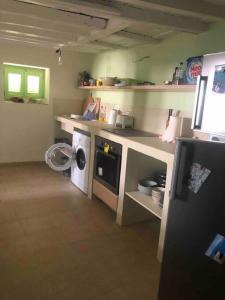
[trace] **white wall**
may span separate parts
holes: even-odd
[[[68,51],[63,51],[63,65],[58,67],[57,60],[57,56],[54,49],[47,49],[30,46],[25,46],[15,43],[1,43],[0,48],[0,163],[30,161],[40,161],[44,160],[44,154],[46,150],[53,142],[55,136],[63,136],[63,134],[58,128],[54,120],[54,116],[58,115],[74,113],[80,113],[82,101],[87,93],[80,91],[76,88],[78,72],[91,69],[92,55]],[[50,97],[48,105],[36,104],[10,103],[4,101],[3,82],[2,72],[3,62],[22,64],[50,68]]]

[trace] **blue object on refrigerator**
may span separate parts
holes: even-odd
[[[201,75],[203,59],[203,56],[197,56],[195,57],[191,57],[187,59],[186,76],[186,83],[189,84],[196,84],[197,82],[197,78],[200,74]]]

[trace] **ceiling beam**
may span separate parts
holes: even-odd
[[[171,30],[194,33],[199,33],[207,30],[209,25],[208,23],[202,21],[198,18],[191,16],[183,16],[175,14],[175,12],[159,10],[152,6],[144,8],[136,7],[138,2],[162,2],[166,0],[139,0],[129,3],[134,5],[127,5],[127,3],[134,0],[115,0],[111,1],[99,0],[87,0],[83,1],[79,0],[0,0],[0,23],[9,26],[19,25],[17,30],[13,30],[5,28],[1,31],[10,35],[10,39],[13,36],[33,39],[51,41],[57,45],[77,47],[91,43],[99,43],[99,41],[113,34],[119,35],[121,31],[124,36],[144,42],[156,43],[158,39],[143,35],[129,32],[127,28],[131,27],[133,23],[154,24],[160,26],[165,26]],[[115,47],[122,47],[112,44],[110,48]],[[167,0],[173,2],[179,0]],[[81,27],[83,31],[78,32]],[[109,48],[111,43],[107,43]],[[12,21],[15,16],[15,22]]]
[[[149,23],[162,26],[162,25],[173,29],[179,31],[197,34],[208,30],[209,26],[208,24],[203,22],[196,18],[174,15],[154,10],[148,9],[142,9],[129,6],[125,6],[121,5],[121,17],[128,20],[132,21],[136,21],[144,23]]]
[[[41,20],[27,16],[26,19],[24,16],[7,13],[1,13],[0,11],[0,24],[2,24],[12,26],[18,26],[26,28],[37,29],[58,32],[58,31],[67,33],[70,32],[78,33],[82,35],[89,34],[90,34],[91,30],[93,30],[89,27],[86,27],[75,24],[69,23],[67,24],[59,22],[52,22],[48,20],[42,19]]]
[[[77,46],[86,44],[98,40],[98,41],[108,37],[113,34],[121,30],[123,30],[130,26],[131,26],[132,23],[130,21],[121,19],[114,18],[110,20],[109,19],[108,25],[106,29],[101,31],[95,31],[97,32],[92,31],[90,36],[81,36],[79,37],[77,42]]]
[[[196,0],[158,0],[117,0],[118,2],[123,3],[129,4],[138,7],[148,9],[152,9],[164,12],[166,13],[179,14],[187,16],[198,17],[206,18],[210,20],[225,20],[225,8],[222,6],[215,3],[211,3],[206,1],[200,0],[196,1]]]
[[[0,13],[1,13],[24,17],[25,18],[32,18],[41,23],[42,20],[51,22],[59,24],[67,25],[71,24],[89,28],[99,30],[106,28],[107,24],[107,20],[101,18],[90,16],[83,15],[78,13],[73,13],[61,11],[35,5],[32,5],[11,0],[0,0]]]
[[[105,19],[92,17],[83,15],[59,11],[48,8],[10,0],[0,0],[0,22],[8,21],[7,20],[8,15],[13,24],[13,17],[15,17],[17,24],[25,25],[23,23],[29,26],[34,26],[33,28],[38,30],[42,26],[42,22],[45,22],[46,28],[48,28],[48,22],[52,24],[52,30],[56,24],[58,29],[61,31],[60,27],[67,28],[70,26],[82,26],[82,28],[89,29],[88,35],[81,32],[79,32],[79,36],[77,40],[67,41],[67,45],[63,40],[63,44],[68,47],[72,44],[77,46],[82,45],[81,46],[96,40],[102,39],[109,36],[113,33],[121,30],[132,24],[128,21],[125,21],[121,19],[114,21],[115,20],[106,21]],[[74,28],[70,28],[69,32],[73,32]],[[25,20],[24,22],[20,22],[21,18]],[[77,29],[74,33],[77,34]],[[5,18],[1,18],[2,15]],[[59,43],[62,43],[61,39]]]
[[[67,32],[56,31],[50,30],[47,27],[46,29],[40,28],[34,28],[24,27],[20,25],[13,25],[9,24],[7,25],[3,24],[1,25],[0,23],[0,32],[17,36],[22,36],[26,37],[39,38],[46,39],[54,41],[61,41],[61,43],[73,42],[77,40],[78,36],[78,34]]]
[[[67,43],[66,41],[58,39],[58,40],[48,36],[37,35],[31,34],[15,31],[5,30],[7,31],[3,30],[0,29],[0,33],[1,32],[7,35],[9,34],[12,37],[18,38],[19,37],[26,39],[26,38],[29,39],[29,38],[35,40],[42,39],[43,41],[45,40],[53,42],[51,43],[59,44],[63,45]]]
[[[120,16],[115,16],[115,18],[119,17],[124,20],[128,20],[132,22],[139,22],[148,23],[165,26],[169,27],[174,30],[192,33],[200,33],[204,31],[208,30],[209,26],[208,24],[199,19],[199,17],[177,15],[173,13],[161,11],[154,9],[150,7],[144,8],[137,7],[137,3],[142,0],[133,1],[133,5],[128,5],[124,2],[127,0],[121,0],[122,2],[114,0],[113,1],[97,0],[86,0],[85,3],[93,6],[95,4],[97,5],[106,4],[113,9],[115,9],[120,12]],[[64,0],[67,2],[69,1],[74,3],[78,0]],[[161,0],[164,1],[176,1],[174,0]],[[184,0],[179,0],[182,2]],[[145,0],[146,2],[149,0]]]
[[[11,40],[13,38],[23,40],[34,43],[36,40],[39,44],[41,40],[43,42],[41,43],[47,42],[48,44],[51,43],[56,46],[61,45],[61,47],[64,46],[73,46],[73,44],[77,45],[77,36],[71,36],[65,35],[59,32],[54,34],[52,33],[46,32],[42,30],[38,30],[36,31],[32,29],[26,29],[25,31],[18,26],[15,28],[8,29],[10,27],[0,26],[0,34],[4,34],[5,38],[6,37],[10,36]],[[92,44],[93,45],[104,48],[109,49],[127,49],[127,47],[119,45],[113,43],[98,41],[93,41]]]
[[[134,22],[138,21],[139,22],[149,23],[153,24],[166,26],[176,30],[185,32],[194,33],[199,33],[208,30],[208,25],[197,18],[184,16],[176,15],[166,12],[159,11],[155,9],[149,8],[142,9],[142,8],[135,7],[137,2],[133,3],[133,6],[127,5],[118,1],[88,0],[90,1],[70,0],[66,0],[62,1],[56,0],[17,0],[20,1],[33,3],[44,6],[47,6],[60,9],[64,5],[66,5],[68,11],[79,12],[101,17],[114,18],[118,18],[129,21]],[[121,0],[122,2],[126,2],[126,0]]]
[[[0,33],[0,40],[9,41],[17,42],[21,43],[25,44],[24,43],[36,46],[37,45],[43,47],[53,48],[57,49],[59,47],[63,47],[63,46],[59,41],[58,45],[56,42],[49,41],[47,40],[37,39],[15,36],[8,34],[4,34]]]
[[[98,17],[104,17],[104,18],[108,16],[119,16],[120,12],[115,8],[114,8],[104,4],[106,3],[103,1],[99,5],[98,1],[94,1],[93,3],[88,1],[74,0],[62,0],[64,1],[58,0],[14,0],[14,1],[26,3],[34,4],[38,6],[42,6],[49,7],[65,11],[76,12],[82,13],[86,15],[92,15]]]
[[[155,44],[159,42],[160,41],[158,38],[158,40],[155,38],[151,38],[153,37],[142,34],[133,33],[128,31],[123,30],[121,31],[120,31],[114,34],[119,37],[132,39],[148,43],[152,43]]]
[[[21,37],[17,37],[9,35],[1,34],[0,32],[0,41],[18,43],[23,45],[26,44],[32,46],[44,48],[50,48],[54,50],[60,47],[62,50],[66,49],[66,51],[74,51],[90,53],[98,53],[100,50],[93,45],[89,44],[89,47],[83,46],[74,47],[73,45],[68,45],[65,49],[63,45],[54,43],[50,41],[38,39],[27,38]]]

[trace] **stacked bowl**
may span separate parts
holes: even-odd
[[[152,190],[152,199],[154,203],[159,205],[161,208],[163,205],[163,201],[164,197],[165,189],[164,187],[154,187]]]

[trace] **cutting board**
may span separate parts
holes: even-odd
[[[85,112],[87,108],[90,103],[94,103],[94,99],[91,94],[90,96],[88,96],[84,102],[82,110],[82,114],[84,114],[84,112]]]
[[[93,97],[92,96],[91,94],[90,96],[88,96],[86,100],[84,102],[82,111],[82,115],[83,115],[89,105],[90,104],[95,103],[94,115],[97,120],[99,119],[99,113],[100,109],[101,99],[100,97],[97,97],[95,101]]]

